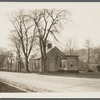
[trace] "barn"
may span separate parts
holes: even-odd
[[[62,71],[78,72],[79,71],[78,66],[78,56],[76,55],[66,55],[60,50],[56,47],[52,48],[50,48],[47,52],[46,66],[46,70],[49,72]],[[42,71],[41,64],[41,57],[36,56],[32,62],[31,66],[32,66],[31,70],[34,72],[41,72]]]

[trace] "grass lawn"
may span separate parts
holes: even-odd
[[[84,78],[100,78],[100,72],[81,72],[77,73],[71,72],[48,72],[46,73],[45,74],[45,75],[58,76],[71,77]],[[41,74],[41,73],[40,72],[40,74]],[[42,72],[42,74],[43,74],[43,73]]]
[[[9,93],[16,92],[21,92],[21,93],[25,91],[23,91],[18,89],[10,86],[4,83],[0,82],[0,92],[4,93],[7,92],[11,92]]]

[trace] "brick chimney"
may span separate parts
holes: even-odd
[[[48,43],[47,48],[47,49],[51,49],[52,48],[52,44],[50,43]]]

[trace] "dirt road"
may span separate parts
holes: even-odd
[[[11,85],[19,88],[20,89],[24,89],[28,92],[34,92],[32,91],[43,92],[100,92],[100,79],[94,79],[90,78],[92,79],[86,78],[80,78],[68,77],[58,76],[42,75],[37,74],[33,73],[22,73],[6,72],[0,72],[0,79],[1,81]]]

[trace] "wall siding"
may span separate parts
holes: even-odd
[[[60,66],[60,63],[58,59],[56,58],[60,57],[64,57],[63,56],[60,52],[61,51],[59,51],[55,49],[50,52],[49,53],[47,56],[47,63],[48,61],[50,63],[49,68],[47,64],[48,70],[49,71],[58,71]]]
[[[70,70],[68,71],[73,70],[73,71],[76,70],[74,71],[78,70],[78,56],[65,56],[59,49],[55,48],[51,49],[47,54],[46,63],[46,70],[49,71],[54,71],[65,70],[61,68],[61,62],[63,59],[67,61],[67,63],[66,63],[68,67],[67,66],[67,70]],[[33,60],[33,71],[40,72],[41,70],[41,66],[42,68],[41,64],[41,60],[39,59],[35,59],[37,60]],[[73,62],[73,66],[71,68],[70,63]]]
[[[68,57],[67,60],[67,64],[69,72],[71,70],[78,70],[78,58],[76,57]],[[71,62],[73,65],[71,67]]]

